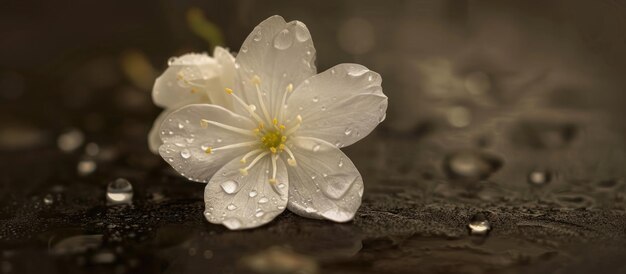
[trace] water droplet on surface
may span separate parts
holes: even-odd
[[[57,142],[58,148],[65,152],[69,152],[73,151],[82,145],[84,141],[84,134],[80,130],[76,129],[71,130],[62,134],[58,137]]]
[[[312,147],[312,151],[315,152],[319,151],[321,146],[319,144],[316,144]]]
[[[491,226],[489,221],[484,213],[478,213],[473,216],[468,225],[470,235],[487,235],[491,229]]]
[[[85,147],[85,153],[89,156],[96,156],[99,154],[100,150],[99,145],[95,143],[91,142],[92,143],[88,143]]]
[[[133,194],[133,189],[131,184],[127,179],[119,178],[109,183],[106,194],[107,200],[107,205],[122,204],[129,204],[132,202]]]
[[[178,127],[179,129],[183,129],[184,127],[185,126],[181,123],[178,123]]]
[[[318,211],[314,208],[310,207],[306,207],[305,210],[307,213],[314,213]]]
[[[232,180],[228,180],[220,184],[220,185],[224,192],[225,192],[228,194],[232,194],[236,192],[238,185],[238,183]]]
[[[276,186],[280,189],[281,189],[286,187],[287,186],[283,183],[281,183]]]
[[[229,204],[227,207],[227,209],[231,211],[237,209],[237,206],[233,204]]]
[[[263,198],[259,199],[258,203],[261,204],[267,203],[269,200],[269,199],[265,197],[261,197]]]
[[[92,160],[81,160],[77,165],[77,170],[79,175],[84,176],[88,175],[92,173],[96,170],[97,166],[95,162]]]
[[[312,98],[312,101],[315,103],[319,102],[319,97],[316,96]]]
[[[326,111],[327,107],[326,109],[326,106],[322,106],[321,109],[322,111]]]
[[[217,141],[219,143],[223,142],[222,141],[222,139],[221,138],[217,138],[216,142]]]
[[[262,217],[265,213],[263,211],[259,211],[257,212],[256,212],[255,216],[258,217]]]
[[[223,221],[223,224],[230,229],[238,229],[240,228],[242,224],[241,223],[238,219],[232,218],[230,218]]]
[[[340,157],[338,164],[338,167],[343,167],[344,164],[343,157]]]
[[[274,47],[280,50],[284,50],[290,47],[293,43],[293,36],[290,32],[289,30],[285,29],[278,33],[274,39]]]
[[[246,46],[242,46],[240,50],[240,52],[245,53],[247,53],[248,49]]]
[[[191,154],[189,150],[187,149],[182,149],[180,153],[182,158],[187,159],[191,157]]]
[[[541,186],[546,184],[550,182],[552,177],[551,173],[550,173],[546,171],[533,171],[528,174],[528,178],[527,179],[529,184],[536,186]]]
[[[486,179],[501,168],[503,164],[501,159],[493,155],[481,152],[471,151],[463,151],[450,154],[444,159],[444,170],[450,179],[454,179],[471,181],[482,180]]]
[[[346,128],[344,132],[345,135],[347,136],[351,134],[352,133],[352,129],[350,128]]]
[[[252,198],[257,196],[257,192],[254,190],[253,190],[249,192],[249,197],[250,197]]]
[[[46,194],[43,199],[44,204],[49,205],[53,204],[54,200],[53,196],[50,194]]]

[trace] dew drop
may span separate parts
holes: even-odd
[[[317,210],[311,207],[306,207],[305,210],[307,213],[313,213],[317,212]]]
[[[92,173],[96,170],[97,166],[95,162],[92,160],[83,160],[79,162],[77,166],[77,170],[79,175],[84,176],[88,175]]]
[[[263,198],[259,199],[258,203],[260,204],[264,204],[268,202],[269,200],[269,199],[265,197],[261,197]]]
[[[53,196],[50,194],[48,194],[44,196],[43,200],[44,204],[49,205],[53,204],[54,200]]]
[[[230,203],[227,207],[227,209],[231,211],[237,209],[237,206],[231,203],[231,205]]]
[[[473,216],[468,225],[469,231],[471,235],[484,235],[488,234],[491,229],[491,227],[490,223],[484,213],[478,213]]]
[[[352,129],[350,128],[346,128],[344,132],[344,134],[348,136],[349,135],[352,133]]]
[[[533,171],[528,174],[528,178],[527,179],[529,184],[536,186],[541,186],[546,184],[550,182],[552,177],[551,173],[550,173],[546,171]]]
[[[245,46],[242,46],[240,50],[242,53],[246,53],[248,50],[249,49]]]
[[[339,164],[338,162],[338,167],[343,167],[344,163],[343,161],[343,157],[340,157]]]
[[[222,141],[222,139],[221,138],[217,138],[216,142],[217,140],[217,143],[221,143]]]
[[[238,219],[232,218],[231,218],[224,220],[223,223],[226,227],[232,230],[234,229],[238,229],[240,228],[242,224],[241,223]]]
[[[284,50],[290,47],[293,43],[293,36],[290,32],[289,30],[285,29],[278,33],[274,39],[274,47],[280,50]]]
[[[315,152],[319,151],[321,146],[319,144],[316,144],[312,147],[312,151]]]
[[[334,75],[336,74],[336,70],[335,69],[331,69],[330,72],[333,76]]]
[[[281,183],[276,186],[280,189],[286,188],[285,187],[287,186],[283,183]]]
[[[249,192],[249,197],[253,198],[251,197],[256,197],[258,193],[254,190],[253,190]]]
[[[313,97],[312,101],[315,103],[319,102],[319,97],[315,96],[316,97]]]
[[[179,129],[183,129],[184,127],[185,126],[181,123],[178,123],[178,127]]]
[[[257,33],[255,33],[253,37],[253,41],[258,42],[262,39],[262,36],[260,31],[257,31]]]
[[[254,215],[257,217],[262,217],[265,213],[263,211],[259,211]]]
[[[170,57],[168,60],[168,66],[170,66],[174,64],[177,60],[177,58],[175,57]]]
[[[327,107],[326,109],[326,106],[322,106],[321,109],[322,111],[326,111]]]
[[[236,192],[238,185],[238,183],[232,180],[228,180],[220,184],[221,188],[228,194],[232,194]]]
[[[300,42],[304,42],[311,38],[308,30],[304,24],[304,23],[298,21],[297,23],[296,21],[295,33],[296,39]]]
[[[182,158],[187,159],[191,157],[191,154],[189,150],[187,149],[183,149],[182,151],[181,149],[180,155],[181,153],[181,157],[184,157]]]
[[[122,178],[118,178],[108,184],[107,189],[106,196],[108,205],[121,204],[128,204],[132,202],[133,194],[133,189],[131,183],[127,180]]]

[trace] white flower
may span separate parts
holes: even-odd
[[[281,16],[272,16],[258,25],[244,42],[236,59],[235,87],[225,89],[234,99],[234,111],[216,105],[200,104],[187,106],[175,111],[164,120],[160,132],[163,143],[159,151],[162,157],[179,172],[191,180],[208,183],[205,189],[205,216],[209,222],[222,224],[231,229],[253,228],[267,223],[287,208],[300,216],[344,222],[351,220],[360,205],[363,192],[363,181],[356,167],[338,147],[348,146],[366,136],[384,119],[387,106],[387,98],[382,92],[380,75],[358,64],[341,64],[317,75],[314,64],[315,50],[308,30],[303,23],[296,21],[286,23]]]
[[[153,100],[155,104],[166,109],[156,118],[148,137],[149,148],[156,153],[162,143],[158,133],[159,128],[164,118],[173,111],[185,105],[201,103],[210,103],[219,105],[232,110],[232,99],[225,95],[223,91],[225,86],[233,86],[235,74],[235,58],[224,48],[216,47],[212,58],[205,53],[201,54],[192,53],[172,58],[167,62],[169,66],[155,82],[152,93]]]

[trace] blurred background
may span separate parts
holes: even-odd
[[[489,272],[516,273],[524,271],[585,273],[592,270],[625,271],[624,254],[626,152],[625,95],[626,77],[626,3],[619,1],[473,1],[469,0],[359,1],[59,1],[3,1],[0,5],[0,269],[0,273],[43,273],[126,272],[206,273],[207,268],[219,273],[406,273]],[[363,206],[352,224],[341,225],[307,220],[286,213],[270,225],[253,231],[232,233],[203,221],[202,184],[190,183],[176,175],[162,159],[148,151],[147,134],[160,109],[152,104],[150,92],[155,79],[167,66],[168,58],[190,52],[210,52],[218,44],[235,52],[256,24],[274,14],[306,23],[317,49],[318,72],[345,62],[360,63],[382,75],[384,92],[390,98],[387,119],[366,139],[344,150],[362,173],[366,188]],[[42,258],[41,265],[31,265],[32,255]]]

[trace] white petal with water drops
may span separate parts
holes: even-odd
[[[288,185],[286,168],[282,161],[278,158],[276,184],[284,185],[283,189],[272,187],[269,176],[264,170],[272,168],[270,157],[268,156],[262,159],[248,171],[246,176],[239,172],[243,165],[239,157],[231,161],[218,171],[205,188],[205,216],[210,223],[223,224],[231,229],[240,229],[256,227],[267,223],[283,211],[287,203]]]

